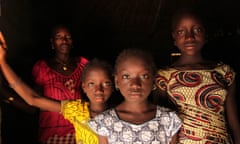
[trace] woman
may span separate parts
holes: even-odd
[[[98,137],[96,133],[88,126],[88,121],[108,108],[109,104],[109,99],[113,91],[113,86],[112,69],[111,65],[102,60],[94,59],[88,63],[87,63],[82,72],[81,78],[82,82],[82,88],[85,94],[81,99],[73,100],[62,100],[62,101],[50,99],[40,95],[29,86],[21,80],[15,73],[6,61],[5,56],[6,52],[4,48],[0,44],[0,66],[6,79],[13,90],[17,92],[28,104],[32,106],[37,107],[43,110],[58,113],[74,125],[75,130],[76,144],[98,144]]]
[[[70,100],[77,99],[81,98],[81,91],[80,93],[81,85],[81,81],[80,77],[84,66],[88,61],[85,57],[71,57],[71,50],[73,47],[73,43],[72,36],[69,30],[66,26],[62,25],[58,25],[53,28],[50,40],[51,42],[52,50],[54,51],[54,55],[51,58],[38,60],[35,64],[32,71],[33,77],[37,87],[36,89],[40,92],[46,97],[56,100]],[[53,144],[57,143],[58,144],[68,144],[75,143],[74,134],[74,130],[73,125],[60,114],[58,113],[46,111],[40,111],[39,122],[39,141],[42,143]]]

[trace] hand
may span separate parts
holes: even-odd
[[[5,58],[7,47],[5,39],[1,31],[0,32],[0,64]]]
[[[6,41],[2,32],[0,30],[0,42],[3,47],[3,48],[7,49],[7,46]]]

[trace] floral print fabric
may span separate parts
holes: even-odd
[[[182,123],[180,119],[174,111],[170,111],[169,109],[158,106],[157,107],[155,118],[142,124],[132,124],[123,120],[120,119],[117,114],[115,110],[116,109],[110,109],[97,116],[93,119],[89,121],[89,124],[92,129],[96,131],[99,135],[108,137],[108,143],[111,144],[165,144],[169,143],[171,141],[171,137],[178,131]]]

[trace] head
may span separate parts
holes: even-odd
[[[144,101],[147,99],[154,87],[154,83],[156,68],[152,55],[146,51],[139,49],[124,49],[118,56],[115,63],[115,70],[114,74],[115,84],[116,88],[120,90],[120,92],[126,100],[135,101]]]
[[[90,61],[85,65],[81,76],[82,86],[83,91],[86,95],[88,100],[93,104],[103,104],[107,102],[111,95],[113,90],[113,83],[112,70],[112,66],[106,62],[98,59],[94,59]]]
[[[70,54],[70,52],[73,46],[72,36],[70,30],[66,26],[62,25],[58,25],[54,27],[52,31],[50,41],[51,41],[52,49],[54,49],[56,53],[65,54]]]
[[[193,55],[201,53],[202,49],[206,42],[206,27],[204,22],[204,18],[202,16],[198,11],[190,9],[182,9],[178,11],[177,11],[172,20],[172,38],[173,36],[175,46],[181,51],[182,55],[186,54],[187,55]]]

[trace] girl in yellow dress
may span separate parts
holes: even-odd
[[[89,119],[96,116],[98,114],[107,109],[107,102],[111,95],[113,90],[112,67],[107,63],[98,59],[94,59],[85,65],[81,78],[82,82],[82,88],[87,97],[77,100],[55,101],[42,96],[37,93],[29,86],[20,79],[15,73],[6,61],[5,57],[6,53],[5,47],[0,43],[0,66],[4,75],[9,83],[10,87],[18,93],[29,105],[37,107],[43,110],[55,112],[59,112],[63,114],[64,118],[68,119],[74,126],[75,129],[76,141],[77,144],[98,144],[98,138],[96,134],[92,131],[88,124]],[[2,34],[0,32],[0,41],[5,44]]]

